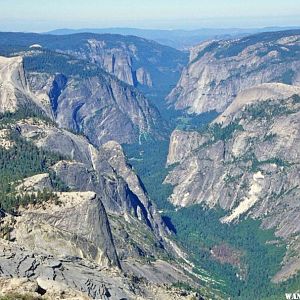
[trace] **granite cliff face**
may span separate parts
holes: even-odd
[[[62,161],[53,166],[53,170],[60,176],[67,186],[83,191],[94,191],[101,195],[108,211],[120,214],[131,214],[146,224],[153,230],[157,232],[159,239],[161,234],[168,232],[163,228],[163,223],[159,216],[155,221],[156,212],[140,183],[138,178],[127,164],[120,145],[116,142],[107,143],[99,150],[88,141],[93,138],[76,135],[64,129],[60,129],[52,122],[30,118],[19,120],[15,125],[16,132],[39,147],[67,157],[71,160]],[[67,80],[62,76],[57,75],[53,78],[52,88],[48,93],[46,84],[49,80],[48,75],[29,74],[29,83],[24,79],[25,83],[21,85],[18,77],[13,75],[22,71],[22,59],[18,57],[14,59],[3,59],[7,64],[12,74],[9,78],[9,91],[16,101],[13,111],[17,111],[25,105],[22,101],[18,102],[20,93],[30,102],[30,107],[39,108],[42,112],[50,117],[49,110],[51,104],[53,114],[58,116],[67,114],[57,113],[60,111],[58,101],[54,103],[53,99],[59,90],[60,94],[63,89],[67,89]],[[9,105],[12,101],[5,94],[1,100],[6,111],[10,111]],[[131,101],[123,95],[119,95],[119,101]],[[85,101],[88,95],[83,95],[81,99]],[[112,114],[108,113],[107,118],[113,118]],[[60,127],[70,127],[64,126],[58,121]],[[45,97],[50,94],[48,102]],[[99,132],[93,127],[95,134]],[[3,91],[7,90],[4,85]],[[55,85],[56,92],[53,91]],[[65,109],[69,109],[68,104]],[[114,120],[113,124],[118,123]],[[89,113],[91,116],[91,107]],[[3,82],[8,85],[7,81]]]
[[[0,92],[1,102],[1,109],[0,107],[1,112],[9,111],[13,111],[16,109],[18,100],[16,96],[17,90],[16,84],[17,80],[23,88],[26,83],[24,83],[25,79],[23,68],[22,69],[20,63],[22,59],[21,57],[13,58],[9,58],[1,57],[0,62],[0,76],[1,88]]]
[[[53,171],[57,174],[66,185],[73,189],[84,191],[93,191],[99,194],[108,212],[125,215],[131,215],[143,222],[159,234],[165,235],[167,232],[160,217],[155,219],[157,213],[140,184],[139,180],[131,168],[127,163],[121,147],[117,142],[109,142],[98,150],[92,145],[88,141],[85,137],[76,135],[65,130],[60,129],[48,123],[31,119],[18,121],[16,129],[21,136],[32,142],[36,145],[52,152],[58,153],[69,159],[60,161],[52,167]]]
[[[194,282],[184,272],[182,267],[174,261],[172,264],[167,261],[176,255],[169,238],[169,234],[159,214],[140,184],[138,178],[126,161],[120,145],[115,142],[109,142],[98,150],[88,142],[86,138],[55,127],[52,123],[32,118],[19,120],[14,124],[6,124],[7,128],[39,147],[61,155],[66,158],[58,162],[50,168],[51,172],[73,191],[58,193],[49,173],[38,174],[22,180],[16,187],[18,193],[30,195],[46,189],[52,191],[52,197],[48,201],[19,207],[17,215],[1,213],[0,240],[0,247],[2,254],[0,260],[2,277],[29,277],[33,286],[36,279],[39,288],[35,292],[45,290],[51,296],[59,281],[62,291],[72,290],[77,296],[81,295],[78,290],[91,299],[120,299],[124,298],[135,299],[146,299],[160,295],[166,299],[188,299],[190,293],[180,296],[181,290],[171,289],[171,284],[178,281]],[[149,259],[154,262],[149,265]]]
[[[57,54],[34,51],[24,54],[27,59],[25,63],[21,57],[1,58],[1,122],[0,149],[12,150],[17,144],[16,140],[24,140],[28,143],[53,154],[58,154],[59,160],[48,168],[46,173],[37,173],[32,176],[10,184],[15,187],[15,197],[39,198],[28,205],[18,205],[12,215],[1,210],[0,219],[0,254],[1,277],[15,279],[2,284],[23,286],[31,293],[36,293],[49,300],[55,294],[58,300],[64,294],[73,295],[87,299],[147,299],[159,296],[165,299],[185,299],[193,295],[190,291],[181,296],[181,290],[172,288],[172,284],[180,281],[194,283],[192,278],[184,273],[187,268],[192,274],[192,265],[183,266],[174,259],[180,256],[175,244],[170,241],[169,232],[155,206],[150,200],[139,179],[128,163],[118,141],[105,142],[114,137],[115,128],[99,130],[94,124],[95,135],[99,131],[101,137],[92,144],[92,135],[79,135],[62,128],[75,129],[62,116],[72,114],[73,120],[80,122],[84,117],[76,106],[81,101],[80,108],[89,102],[84,109],[87,117],[93,116],[93,110],[98,112],[99,123],[117,125],[115,118],[112,123],[107,122],[108,117],[114,118],[114,112],[120,110],[115,114],[121,119],[126,112],[129,121],[137,124],[131,126],[146,126],[145,133],[151,126],[149,115],[158,113],[149,106],[144,97],[131,87],[92,65],[86,66],[94,75],[84,73],[74,74],[74,69],[79,68],[76,60],[71,63],[68,56],[59,54],[61,64],[56,64]],[[97,103],[97,97],[102,97],[98,102],[108,109],[104,119],[99,114]],[[49,59],[45,72],[40,72],[38,59]],[[128,136],[120,141],[127,141],[130,134],[124,122],[118,129]],[[57,186],[57,181],[68,190],[63,192]],[[59,66],[66,70],[65,74],[56,71]],[[71,69],[67,69],[66,64],[71,65]],[[75,103],[72,110],[66,111]],[[117,141],[122,133],[118,132]],[[79,132],[86,132],[81,127]],[[27,68],[24,72],[23,62]],[[98,149],[94,144],[101,145]]]
[[[81,59],[84,59],[97,64],[102,68],[128,84],[136,87],[141,86],[152,88],[158,87],[164,82],[160,81],[167,76],[175,79],[179,74],[187,61],[187,57],[186,53],[180,51],[167,46],[164,46],[152,41],[133,36],[110,35],[108,34],[101,35],[93,34],[76,34],[67,36],[70,39],[77,40],[76,46],[66,47],[65,43],[57,44],[49,43],[48,46],[57,51],[70,54]],[[57,36],[58,40],[63,39]]]
[[[92,66],[93,70],[87,69],[80,70],[79,68],[84,68],[80,62],[71,60],[69,56],[60,56],[54,53],[50,55],[42,52],[30,53],[25,54],[25,73],[24,70],[22,57],[5,58],[1,56],[1,75],[3,82],[1,97],[1,106],[2,112],[8,111],[13,112],[20,108],[34,106],[43,111],[61,127],[85,134],[93,144],[100,145],[110,140],[115,140],[121,143],[131,143],[150,136],[158,138],[164,138],[164,129],[157,130],[166,126],[159,113],[147,100],[142,94],[133,88],[121,82],[112,76]],[[47,68],[39,60],[46,60]],[[74,64],[70,71],[70,63]],[[67,75],[63,74],[65,68]]]
[[[171,284],[184,282],[194,286],[200,282],[214,282],[209,298],[219,283],[206,270],[201,270],[197,276],[193,271],[197,268],[174,241],[166,224],[160,214],[134,169],[127,161],[121,143],[143,142],[150,139],[163,140],[166,136],[166,125],[159,113],[135,87],[160,95],[181,69],[182,55],[154,43],[133,37],[88,34],[60,37],[41,35],[15,34],[20,37],[19,44],[5,50],[13,57],[0,57],[0,150],[13,161],[17,156],[23,164],[16,179],[8,180],[4,171],[2,179],[7,181],[1,193],[6,204],[17,199],[12,211],[0,209],[0,286],[8,286],[0,294],[9,293],[15,285],[43,299],[63,298],[63,294],[82,299],[203,299],[200,295],[174,288]],[[188,108],[190,113],[199,113],[213,110],[220,112],[219,116],[205,128],[194,131],[174,130],[171,136],[167,164],[170,169],[164,182],[174,186],[169,200],[177,207],[170,215],[178,213],[177,208],[200,204],[209,209],[221,208],[224,212],[219,221],[230,228],[247,218],[259,219],[263,229],[274,229],[279,244],[283,240],[287,250],[280,269],[271,280],[276,283],[284,281],[300,271],[300,224],[294,221],[299,218],[299,144],[300,138],[299,35],[297,31],[262,34],[236,40],[207,42],[193,49],[188,67],[168,99],[178,109]],[[221,263],[239,263],[231,255],[243,255],[239,250],[222,244],[204,250]],[[0,54],[10,34],[0,34]],[[200,120],[189,115],[190,128],[197,128]],[[20,158],[19,153],[32,148],[32,157]],[[140,162],[146,157],[141,155],[133,158]],[[1,169],[9,174],[5,161]],[[166,194],[168,190],[159,189],[158,194]]]
[[[11,112],[15,112],[18,108],[22,106],[26,106],[31,104],[38,105],[40,104],[37,98],[33,97],[32,93],[30,92],[26,76],[24,71],[23,64],[23,60],[21,56],[11,57],[2,57],[1,55],[0,60],[0,113]]]
[[[21,216],[14,219],[16,223],[11,234],[11,238],[15,237],[16,242],[20,245],[31,251],[57,257],[62,257],[71,256],[83,258],[94,261],[97,265],[109,267],[112,266],[120,267],[119,260],[115,249],[111,232],[107,216],[103,204],[94,192],[65,192],[55,194],[57,197],[53,203],[49,203],[42,205],[38,205],[21,210]]]
[[[264,83],[277,82],[296,85],[300,84],[299,66],[300,38],[299,30],[294,30],[284,32],[264,33],[233,40],[210,41],[202,43],[191,50],[189,64],[183,71],[180,79],[176,86],[167,98],[168,103],[178,109],[187,109],[188,112],[197,114],[213,110],[220,112],[224,111],[233,100],[237,94],[245,89]]]
[[[211,208],[218,206],[227,211],[227,215],[219,221],[226,223],[236,222],[248,216],[262,220],[262,228],[276,228],[276,234],[286,240],[290,248],[298,254],[300,223],[291,221],[299,217],[299,154],[299,135],[300,87],[281,84],[263,84],[240,93],[223,113],[203,132],[182,132],[178,130],[174,131],[171,137],[168,164],[176,164],[174,168],[166,178],[165,182],[174,185],[174,191],[169,200],[175,205],[186,206],[201,202]],[[272,280],[277,281],[285,280],[299,270],[299,254],[293,255],[288,251],[282,269]]]
[[[153,89],[169,83],[175,84],[183,67],[187,62],[187,53],[175,49],[170,47],[161,45],[153,41],[130,35],[125,36],[114,34],[103,34],[83,33],[57,36],[41,34],[23,33],[0,33],[0,53],[6,55],[19,50],[23,51],[35,45],[44,48],[72,55],[74,57],[94,63],[124,82],[132,86],[139,86]],[[17,41],[15,45],[11,46],[11,41]]]
[[[158,126],[165,126],[158,112],[155,108],[150,105],[143,95],[109,76],[105,77],[91,77],[87,79],[80,79],[69,77],[66,80],[67,82],[62,89],[54,90],[60,77],[56,75],[53,79],[50,87],[46,87],[49,91],[49,96],[55,121],[60,127],[69,129],[76,132],[85,134],[93,144],[100,145],[110,140],[115,140],[121,143],[131,143],[137,141],[145,136],[154,136],[159,137]],[[31,78],[31,82],[40,82],[41,78],[41,74],[35,74]]]
[[[150,73],[142,66],[138,67],[134,66],[139,60],[138,53],[138,49],[135,44],[135,43],[119,42],[111,44],[110,42],[100,38],[95,36],[97,38],[92,38],[88,39],[83,43],[83,47],[75,50],[70,50],[64,51],[77,57],[91,61],[98,64],[108,72],[115,75],[119,79],[133,86],[142,85],[152,87],[153,83]]]

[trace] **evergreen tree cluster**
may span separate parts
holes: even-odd
[[[13,145],[11,148],[7,149],[0,147],[0,204],[1,208],[7,211],[12,211],[20,205],[25,205],[29,203],[35,203],[51,199],[56,200],[54,194],[48,191],[38,192],[35,194],[20,194],[16,192],[15,187],[20,183],[22,179],[41,173],[49,172],[50,173],[50,177],[55,188],[59,191],[64,191],[68,188],[57,178],[53,172],[50,172],[49,168],[51,166],[60,160],[64,159],[64,157],[58,154],[47,151],[39,148],[22,138],[17,131],[12,129],[9,137],[9,140],[13,141]]]
[[[300,279],[299,275],[279,285],[271,283],[271,278],[279,269],[286,250],[284,242],[276,238],[273,230],[264,230],[260,228],[260,221],[247,219],[237,224],[222,224],[219,220],[226,213],[220,209],[210,210],[199,205],[195,205],[177,210],[168,202],[168,198],[172,192],[173,186],[162,184],[164,179],[168,172],[166,168],[166,159],[168,151],[168,141],[150,141],[140,144],[122,145],[128,160],[142,180],[151,199],[163,212],[163,219],[174,234],[173,238],[185,249],[195,266],[195,271],[201,274],[201,270],[210,270],[213,278],[221,280],[224,284],[215,286],[232,299],[249,300],[249,299],[274,300],[280,299],[286,290],[297,290],[300,285]],[[210,250],[215,246],[225,243],[241,252],[241,271],[235,266],[226,263],[222,264],[212,258]],[[212,126],[209,133],[215,138],[214,142],[218,140],[225,140],[231,137],[236,130],[243,130],[236,124],[231,124],[224,129],[219,125]],[[243,273],[242,278],[236,274]]]

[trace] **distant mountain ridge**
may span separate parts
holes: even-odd
[[[141,85],[140,86],[161,88],[161,86],[166,85],[175,84],[179,77],[181,70],[188,60],[188,54],[170,47],[158,44],[159,43],[135,36],[126,36],[110,34],[81,33],[70,35],[62,35],[56,36],[48,34],[0,32],[0,55],[9,56],[21,51],[26,51],[33,46],[39,46],[54,51],[69,54],[79,59],[84,59],[97,64],[102,68],[127,83],[134,86]]]
[[[276,27],[254,28],[206,28],[191,30],[172,29],[168,30],[131,28],[117,28],[93,28],[71,29],[66,28],[53,30],[45,33],[49,34],[62,35],[81,33],[96,33],[101,34],[108,33],[112,34],[131,35],[153,40],[165,45],[180,49],[186,49],[197,44],[203,40],[219,38],[226,38],[242,36],[260,32],[278,31],[298,28],[300,27]]]

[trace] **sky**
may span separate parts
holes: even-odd
[[[92,28],[115,27],[133,27],[159,29],[185,29],[243,27],[290,26],[300,26],[300,0],[184,0],[59,0],[0,0],[0,31],[30,31],[41,32],[59,28]]]

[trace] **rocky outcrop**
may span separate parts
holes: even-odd
[[[0,57],[0,113],[9,112],[14,112],[21,105],[26,105],[30,100],[26,96],[27,87],[27,83],[24,72],[22,61],[22,57],[19,56],[15,57],[8,58],[4,57]]]
[[[190,155],[203,144],[209,139],[197,132],[192,131],[186,132],[179,130],[174,130],[171,135],[170,140],[170,145],[167,160],[167,165],[172,165],[182,161]]]
[[[0,268],[1,277],[25,277],[38,283],[38,289],[47,292],[40,297],[47,299],[56,293],[57,282],[64,291],[79,291],[88,297],[95,299],[145,299],[154,298],[160,295],[166,299],[188,299],[194,294],[171,288],[171,284],[180,281],[194,283],[193,279],[186,275],[181,265],[172,260],[173,253],[167,241],[167,232],[155,208],[151,203],[130,166],[126,164],[125,157],[119,144],[112,142],[105,145],[99,150],[90,145],[85,138],[57,128],[50,123],[33,119],[18,121],[16,125],[11,125],[10,130],[16,130],[26,139],[47,150],[53,149],[64,156],[73,144],[72,160],[61,160],[51,168],[61,180],[72,189],[79,189],[87,192],[55,192],[55,186],[46,188],[52,190],[50,199],[46,201],[19,207],[17,216],[12,216],[2,213],[1,218],[0,231],[9,228],[9,234],[4,234],[0,240]],[[51,184],[51,176],[45,173],[26,178],[17,186],[20,192],[29,194],[44,190],[43,183]],[[108,208],[108,218],[101,202]],[[118,265],[123,271],[117,270]],[[94,190],[98,193],[88,191]],[[117,249],[117,256],[114,245]]]
[[[26,193],[27,192],[41,191],[44,189],[48,190],[52,190],[53,189],[52,184],[50,177],[48,173],[43,173],[45,174],[39,174],[32,176],[28,178],[24,178],[20,184],[16,186],[16,190],[20,192]]]
[[[158,138],[164,137],[164,130],[159,131],[158,129],[166,127],[159,113],[155,107],[151,105],[143,95],[135,89],[121,82],[114,77],[102,71],[97,72],[97,75],[91,74],[87,70],[86,74],[69,74],[71,75],[44,73],[42,66],[40,72],[27,71],[28,82],[36,98],[41,97],[46,94],[49,99],[49,103],[45,102],[44,111],[61,127],[86,135],[91,142],[96,145],[100,145],[110,140],[115,140],[121,143],[130,143],[135,142],[144,137],[151,136]],[[53,63],[55,69],[55,64],[49,60],[49,64]]]
[[[66,193],[52,193],[58,198],[41,203],[28,205],[19,209],[17,217],[2,213],[0,231],[6,226],[10,226],[10,235],[4,239],[0,238],[0,287],[5,286],[1,290],[0,295],[10,295],[23,294],[42,299],[70,299],[67,297],[76,297],[76,299],[161,299],[189,299],[193,296],[202,299],[198,294],[173,288],[172,284],[178,282],[188,282],[193,285],[193,279],[189,277],[179,265],[157,259],[147,263],[133,256],[121,261],[122,271],[109,258],[116,258],[109,229],[107,218],[99,200],[93,192],[68,192]],[[141,228],[143,224],[132,224],[138,234],[136,238],[146,238],[142,235],[149,234],[146,230]],[[114,228],[116,223],[112,222]],[[123,218],[115,217],[119,220]]]
[[[151,77],[149,73],[142,67],[140,67],[140,68],[136,70],[136,80],[143,85],[145,85],[149,87],[152,87],[153,85]]]
[[[131,143],[148,136],[159,138],[164,138],[164,130],[157,130],[166,126],[156,108],[150,105],[145,97],[135,89],[121,82],[114,77],[102,71],[98,71],[98,76],[85,74],[78,78],[77,74],[66,76],[56,72],[52,73],[36,72],[36,68],[32,71],[27,71],[25,76],[22,56],[10,58],[0,57],[0,63],[3,69],[0,73],[1,87],[0,93],[1,101],[0,112],[14,112],[21,109],[26,110],[30,108],[46,115],[53,120],[61,127],[85,134],[93,144],[100,145],[112,139],[122,143]],[[49,60],[49,64],[53,64],[55,70],[55,54],[53,54],[53,61]],[[35,57],[40,55],[30,53]]]
[[[4,113],[9,112],[13,113],[22,108],[31,108],[42,111],[45,110],[49,114],[51,109],[48,107],[50,103],[49,98],[45,92],[46,91],[41,90],[34,94],[30,88],[30,84],[24,70],[23,60],[22,56],[6,57],[0,56],[0,113]]]
[[[145,220],[152,230],[156,231],[158,236],[165,236],[167,233],[167,229],[158,212],[155,207],[151,202],[140,180],[130,165],[126,162],[126,158],[120,145],[114,141],[110,141],[104,145],[100,151],[103,153],[102,158],[107,161],[110,165],[125,181],[132,192],[140,203],[137,209],[137,215],[140,220]]]
[[[278,82],[296,85],[300,85],[300,78],[299,69],[300,35],[299,30],[269,33],[263,33],[239,39],[204,42],[191,50],[189,65],[185,68],[177,85],[169,95],[166,100],[177,109],[187,109],[191,113],[201,113],[213,110],[220,112],[224,111],[233,100],[237,94],[246,89],[263,83]]]
[[[31,297],[31,299],[42,300],[40,299],[50,300],[54,299],[61,300],[59,299],[74,300],[87,300],[91,299],[91,298],[76,290],[70,288],[66,285],[52,280],[48,280],[40,278],[36,280],[31,280],[25,277],[23,278],[0,278],[0,296],[5,297],[15,297],[16,299],[23,296],[26,297]]]
[[[174,185],[174,191],[169,200],[176,205],[185,206],[197,203],[201,203],[211,207],[219,206],[228,212],[226,216],[219,221],[227,223],[236,222],[247,216],[262,220],[262,228],[276,228],[276,234],[292,245],[291,249],[297,249],[297,241],[293,238],[299,235],[300,228],[298,223],[292,221],[299,216],[299,205],[298,200],[300,191],[298,185],[299,179],[299,146],[300,126],[299,122],[300,102],[300,88],[281,84],[266,84],[246,90],[236,97],[232,104],[211,124],[206,132],[201,133],[175,131],[171,140],[168,163],[178,163],[164,181]],[[286,278],[295,272],[299,267],[298,263],[289,264],[289,259],[295,261],[295,256],[287,254],[285,265],[289,265],[288,270],[281,279]],[[182,146],[178,146],[178,140]]]
[[[82,191],[94,191],[100,195],[104,203],[106,208],[109,212],[122,214],[131,213],[142,221],[149,225],[153,229],[157,227],[162,234],[162,221],[141,185],[139,179],[127,163],[121,147],[117,142],[109,142],[98,150],[88,142],[86,138],[55,127],[51,124],[30,119],[17,122],[17,129],[21,135],[34,143],[39,147],[58,153],[69,159],[56,163],[52,168],[63,181],[71,188],[75,188]],[[27,179],[25,182],[33,180]]]
[[[125,276],[116,271],[105,268],[100,268],[85,261],[77,258],[67,258],[60,260],[56,260],[49,256],[41,256],[35,253],[29,252],[10,243],[6,242],[0,240],[0,259],[2,270],[0,281],[0,296],[13,296],[16,298],[22,296],[32,297],[38,300],[51,300],[55,299],[78,300],[99,299],[103,300],[114,299],[133,299],[144,300],[149,299],[184,300],[204,300],[199,294],[172,287],[166,277],[162,277],[162,281],[154,283],[143,278],[128,274]],[[27,268],[30,268],[31,275],[28,279]]]
[[[115,249],[106,213],[102,203],[95,193],[91,192],[67,192],[63,193],[56,193],[57,198],[54,202],[21,210],[21,216],[16,218],[16,224],[11,235],[15,237],[18,244],[24,246],[34,252],[49,254],[53,255],[57,257],[73,256],[90,259],[102,266],[120,266],[118,258]]]
[[[76,290],[82,292],[75,295],[78,296],[83,293],[93,299],[119,299],[133,296],[132,288],[130,291],[131,279],[121,275],[119,271],[101,267],[88,261],[74,257],[67,257],[58,259],[50,255],[36,253],[19,246],[15,243],[0,240],[0,245],[1,277],[13,277],[26,278],[30,277],[31,280],[36,280],[39,286],[45,291],[50,290],[50,294],[53,288],[48,289],[50,281],[55,286],[59,285],[64,286],[63,290]],[[47,288],[45,284],[48,280]]]
[[[234,121],[235,116],[246,106],[256,104],[261,101],[266,101],[270,99],[287,99],[295,95],[300,95],[300,87],[298,86],[288,85],[280,83],[267,83],[247,89],[239,93],[235,99],[223,113],[219,115],[213,123],[222,123],[223,125],[227,125]]]
[[[55,188],[48,173],[34,175],[34,176],[24,179],[20,185],[16,186],[16,190],[19,195],[30,195],[34,194],[37,198],[41,197],[44,201],[36,201],[31,204],[19,207],[17,216],[12,216],[4,214],[0,226],[0,232],[9,232],[6,238],[15,242],[20,246],[37,253],[63,258],[68,256],[79,257],[92,261],[99,265],[109,267],[116,267],[120,268],[119,260],[115,248],[107,215],[103,205],[99,197],[93,192],[55,192]],[[47,190],[49,197],[42,197]]]

